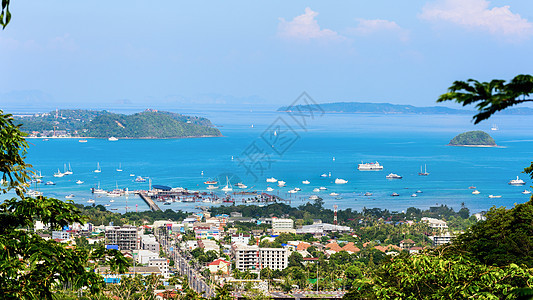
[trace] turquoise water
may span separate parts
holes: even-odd
[[[411,206],[422,208],[444,204],[458,209],[463,202],[473,212],[487,210],[493,205],[510,207],[515,203],[525,202],[530,197],[520,193],[531,185],[531,180],[520,172],[533,160],[533,116],[497,116],[485,124],[474,126],[469,116],[445,115],[383,115],[361,114],[330,114],[306,120],[306,124],[302,127],[285,113],[238,111],[202,113],[220,127],[224,137],[162,140],[120,140],[115,142],[99,139],[88,139],[88,143],[79,143],[77,139],[31,139],[28,161],[45,176],[44,181],[53,180],[56,186],[35,186],[46,195],[64,199],[67,194],[75,194],[73,201],[86,204],[88,199],[94,199],[97,204],[109,204],[110,197],[91,195],[90,188],[99,185],[104,189],[125,188],[132,190],[148,188],[148,182],[136,183],[130,175],[151,177],[152,183],[205,191],[203,181],[224,174],[233,174],[232,181],[242,181],[255,190],[265,190],[268,185],[265,179],[271,176],[287,182],[285,189],[270,183],[277,195],[291,200],[293,206],[307,202],[310,195],[317,194],[324,198],[327,208],[336,204],[341,208],[361,209],[375,207],[401,211]],[[493,136],[500,148],[487,148],[450,147],[446,145],[456,134],[473,129],[484,130]],[[250,175],[238,162],[238,157],[243,158],[242,152],[255,141],[263,151],[273,153],[269,160],[260,160],[265,168],[263,174]],[[299,138],[275,146],[277,151],[283,148],[282,156],[265,146],[261,135],[272,138],[272,130],[264,132],[279,117],[295,130],[288,135]],[[110,207],[123,212],[127,206],[132,210],[147,210],[147,206],[140,198],[133,196],[117,197]],[[378,172],[362,172],[357,170],[357,164],[361,162],[379,161],[386,169]],[[205,203],[174,203],[160,208],[194,210],[195,205],[210,205]],[[74,175],[55,178],[52,174],[70,162]],[[508,181],[518,176],[527,182],[525,187],[508,186]],[[388,180],[384,177],[391,172],[403,176],[402,180]],[[420,166],[426,164],[430,176],[418,176]],[[348,184],[338,185],[334,184],[335,177],[348,180]],[[474,196],[468,187],[474,185],[482,194]],[[297,186],[303,190],[294,195],[286,192]],[[324,186],[328,191],[313,193],[313,188]],[[489,131],[493,123],[498,124],[500,131]],[[101,167],[102,173],[93,173],[98,162]],[[274,137],[282,138],[283,125]],[[330,192],[336,192],[343,198],[328,196]],[[417,189],[423,192],[416,197],[410,197]],[[330,172],[332,177],[323,178],[319,175]],[[503,196],[495,199],[487,198],[490,194]],[[373,192],[371,197],[361,196],[366,192]],[[310,185],[301,184],[302,180],[310,180]],[[120,164],[124,172],[114,171]],[[390,197],[393,192],[399,193],[400,197]],[[80,185],[76,184],[77,179],[85,182]]]

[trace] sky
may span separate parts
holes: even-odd
[[[516,75],[531,73],[533,65],[533,1],[470,0],[350,1],[135,1],[15,1],[11,3],[12,21],[0,34],[0,106],[7,110],[70,108],[92,108],[149,107],[153,108],[276,107],[289,104],[305,90],[318,103],[343,101],[376,102],[433,106],[437,98],[456,80],[476,79],[486,81],[495,78],[509,80]]]

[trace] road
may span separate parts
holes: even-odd
[[[189,255],[187,257],[183,257],[175,247],[171,247],[170,242],[169,244],[165,238],[159,240],[160,245],[164,251],[168,255],[174,260],[175,266],[181,275],[186,275],[188,279],[189,286],[195,291],[201,295],[207,298],[211,298],[215,296],[213,289],[205,282],[204,277],[200,273],[200,269],[197,265],[195,269],[195,267],[190,265],[189,263],[192,257],[185,252],[184,256],[185,255]],[[169,249],[172,248],[172,251]]]

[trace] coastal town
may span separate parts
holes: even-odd
[[[125,273],[120,274],[104,264],[93,270],[103,276],[107,285],[118,285],[127,277],[156,277],[158,281],[154,294],[158,299],[169,299],[184,292],[185,283],[198,294],[208,298],[215,296],[216,289],[226,285],[230,285],[234,299],[244,299],[251,292],[258,293],[274,299],[333,299],[342,298],[354,279],[349,273],[339,278],[328,273],[320,273],[319,263],[328,264],[346,256],[357,259],[371,253],[380,253],[384,257],[393,257],[401,254],[416,255],[428,249],[449,243],[454,237],[446,222],[435,218],[423,217],[416,221],[412,220],[397,222],[381,218],[375,221],[397,227],[424,227],[429,242],[416,242],[407,237],[395,244],[377,240],[366,241],[356,234],[354,228],[337,224],[337,211],[334,211],[334,223],[326,223],[319,219],[313,219],[311,224],[305,225],[287,215],[257,218],[245,217],[239,212],[213,215],[206,208],[202,212],[192,213],[180,221],[158,220],[150,224],[131,224],[116,226],[112,224],[96,226],[89,222],[83,225],[74,223],[60,231],[50,231],[46,225],[39,222],[35,224],[35,230],[43,238],[66,244],[70,247],[94,247],[99,246],[120,251],[131,264]],[[281,275],[290,268],[297,269],[303,274],[297,281]],[[483,214],[475,214],[475,218],[483,219]],[[379,256],[374,254],[374,260]]]

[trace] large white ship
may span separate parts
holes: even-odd
[[[366,171],[371,170],[383,170],[383,166],[378,163],[379,162],[371,163],[363,163],[362,161],[362,163],[358,165],[358,170]]]
[[[509,185],[513,185],[518,186],[525,185],[525,181],[524,181],[517,176],[516,179],[512,179],[514,180],[509,181]]]

